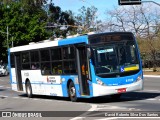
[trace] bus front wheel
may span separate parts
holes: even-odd
[[[31,98],[33,96],[32,93],[32,89],[31,85],[29,81],[27,81],[26,86],[26,93],[29,98]]]
[[[69,87],[69,95],[70,99],[72,102],[76,102],[77,100],[76,91],[75,86],[73,82],[70,82]]]

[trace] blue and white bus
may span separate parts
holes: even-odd
[[[30,97],[35,94],[38,95],[61,96],[66,97],[70,97],[71,101],[77,101],[78,98],[87,98],[101,96],[110,95],[114,98],[119,98],[122,93],[140,90],[144,89],[143,88],[143,77],[142,66],[139,52],[135,37],[132,33],[128,32],[112,32],[108,33],[102,33],[89,35],[77,36],[75,37],[52,41],[46,40],[44,42],[34,43],[27,45],[14,47],[9,49],[9,54],[10,78],[13,91],[22,91],[26,93]]]

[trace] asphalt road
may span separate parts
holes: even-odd
[[[12,91],[11,88],[8,76],[1,76],[0,79],[0,111],[3,112],[7,111],[17,112],[15,111],[21,112],[23,111],[24,113],[18,113],[21,117],[25,117],[26,114],[28,115],[29,113],[25,113],[25,112],[25,111],[30,112],[28,111],[41,112],[36,114],[38,117],[43,116],[53,116],[55,117],[51,117],[37,118],[40,119],[54,120],[60,119],[67,120],[71,119],[72,120],[89,120],[94,119],[98,120],[119,119],[135,119],[131,117],[121,117],[123,118],[113,117],[115,113],[120,112],[124,113],[129,112],[128,114],[133,113],[138,111],[141,112],[147,111],[148,112],[160,112],[160,78],[152,77],[148,77],[144,78],[144,90],[142,91],[134,92],[123,94],[120,100],[114,100],[112,99],[108,96],[93,98],[87,99],[82,99],[81,98],[79,102],[71,102],[68,98],[58,97],[52,97],[36,95],[32,98],[29,98],[23,93]],[[147,117],[142,119],[160,119],[154,116],[149,118]],[[15,118],[11,118],[17,120],[23,118],[17,118],[15,113]],[[107,113],[112,111],[114,113],[110,114],[109,113]],[[44,111],[51,111],[49,112],[42,112]],[[36,118],[29,118],[32,119],[38,119]],[[135,117],[134,114],[133,117]],[[146,114],[148,113],[143,113]]]

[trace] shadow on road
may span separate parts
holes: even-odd
[[[152,99],[157,97],[160,96],[160,93],[148,92],[132,92],[123,94],[122,95],[120,99],[113,99],[109,96],[94,97],[92,98],[82,98],[78,99],[79,101],[77,102],[88,103],[100,103],[98,104],[103,103],[119,102],[130,101],[135,101],[139,100]],[[33,98],[42,99],[58,100],[63,101],[70,101],[70,99],[66,97],[62,97],[50,96],[38,95],[34,95]],[[18,96],[24,97],[27,97],[26,94],[22,94]]]
[[[67,97],[62,97],[52,96],[38,95],[33,95],[32,99],[33,98],[42,99],[55,100],[69,101],[71,100]],[[20,94],[22,95],[18,95],[21,97],[29,97],[25,94]]]

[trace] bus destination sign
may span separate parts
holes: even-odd
[[[113,34],[107,35],[109,34],[102,34],[104,35],[91,36],[89,39],[89,43],[92,44],[99,44],[109,42],[119,41],[126,40],[133,40],[133,38],[131,34]]]
[[[117,35],[112,36],[114,35],[107,35],[105,36],[101,36],[100,39],[101,42],[114,41],[120,41],[121,40],[121,36]]]
[[[120,41],[121,40],[121,36],[119,35],[103,35],[101,36],[97,36],[90,38],[89,42],[90,40],[90,44],[94,44],[103,43],[114,41]]]

